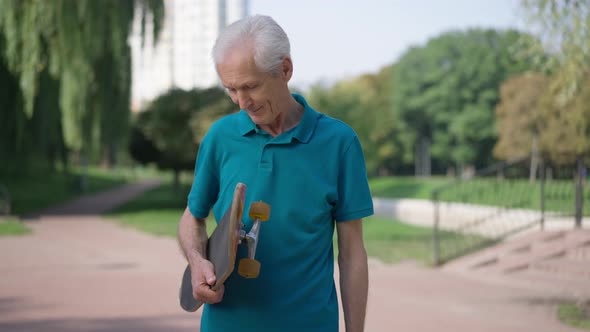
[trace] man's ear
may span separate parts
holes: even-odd
[[[293,64],[291,58],[287,56],[283,59],[282,64],[281,73],[281,77],[287,82],[291,79],[293,72]]]

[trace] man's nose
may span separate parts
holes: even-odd
[[[238,103],[240,107],[240,109],[247,109],[251,104],[251,99],[249,94],[245,92],[241,91],[238,91]]]

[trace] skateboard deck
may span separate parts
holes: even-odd
[[[215,285],[211,287],[214,290],[219,289],[234,270],[237,248],[240,241],[240,234],[242,226],[242,219],[246,185],[239,183],[235,187],[232,203],[214,230],[207,243],[207,259],[212,262],[217,279]],[[193,312],[197,310],[203,303],[197,300],[193,296],[190,265],[186,266],[181,283],[180,294],[180,305],[186,311]]]

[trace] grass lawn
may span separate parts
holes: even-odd
[[[384,262],[393,263],[409,259],[415,260],[427,265],[431,263],[431,250],[430,243],[431,229],[404,224],[383,218],[372,217],[366,219],[364,225],[364,236],[366,248],[369,256],[375,257]],[[123,225],[133,227],[152,234],[172,237],[176,237],[177,231],[177,225],[185,206],[186,193],[191,188],[185,185],[181,195],[174,195],[170,185],[163,185],[161,187],[145,193],[137,199],[108,215],[112,219]],[[215,221],[210,217],[207,228],[209,234],[215,227]]]
[[[440,177],[423,178],[409,177],[379,177],[368,180],[371,189],[372,195],[376,197],[393,198],[405,198],[430,199],[432,190],[449,182],[448,178]]]
[[[386,263],[395,263],[404,260],[414,260],[429,266],[432,262],[432,252],[431,241],[432,229],[428,228],[405,224],[385,218],[371,217],[364,220],[363,227],[363,236],[368,256],[377,258]]]
[[[73,169],[69,174],[60,171],[46,172],[29,172],[25,174],[18,174],[0,173],[0,184],[7,188],[11,197],[11,215],[23,215],[61,203],[74,198],[82,193],[79,187],[80,176],[84,173],[79,169]],[[138,179],[150,177],[163,177],[162,175],[149,169],[134,169],[126,168],[107,170],[96,168],[89,168],[87,179],[87,193],[103,191]]]
[[[534,209],[540,209],[541,195],[541,186],[539,181],[531,183],[527,180],[523,179],[500,180],[493,178],[483,178],[474,180],[459,182],[442,190],[440,194],[440,199],[444,201],[456,201],[468,203],[506,207]],[[575,190],[575,186],[573,180],[553,180],[546,182],[544,187],[545,199],[545,210],[574,214]],[[586,184],[583,189],[583,193],[584,197],[590,197],[590,184]],[[585,204],[584,209],[584,215],[590,215],[590,204]]]
[[[558,307],[558,317],[562,323],[566,324],[570,326],[587,330],[590,330],[590,303],[584,305],[568,304],[560,304]]]
[[[531,183],[526,179],[511,179],[481,178],[464,181],[455,181],[442,177],[421,178],[407,177],[382,177],[370,179],[371,190],[374,197],[397,198],[431,199],[432,191],[440,188],[438,199],[442,201],[466,203],[484,205],[490,205],[511,208],[540,209],[541,186],[539,181]],[[545,207],[546,211],[560,212],[574,215],[575,187],[573,180],[552,180],[546,182],[544,187],[545,197]],[[583,197],[590,197],[590,182],[587,182],[583,189]],[[585,203],[583,215],[590,215],[590,204]]]
[[[142,231],[152,234],[172,237],[176,237],[178,223],[186,205],[186,198],[191,186],[187,184],[182,185],[179,193],[174,193],[173,189],[171,184],[165,184],[157,188],[143,194],[141,196],[107,215],[108,217],[125,226],[133,227]],[[207,230],[209,235],[215,227],[215,220],[209,219],[207,225]]]
[[[32,231],[24,225],[24,224],[13,218],[8,217],[0,217],[0,236],[15,236],[28,234]]]
[[[123,212],[110,214],[109,217],[124,226],[128,227],[132,227],[144,232],[155,235],[177,238],[177,225],[184,210],[178,209],[168,209],[166,210],[152,210],[133,212]],[[210,236],[216,225],[214,219],[208,217],[207,222],[207,232]]]

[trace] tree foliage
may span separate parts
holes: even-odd
[[[543,122],[543,128],[541,132],[541,143],[544,153],[557,163],[570,163],[577,158],[590,154],[590,104],[588,99],[590,95],[589,81],[590,73],[590,2],[583,0],[522,0],[522,4],[531,25],[543,42],[537,46],[553,54],[552,61],[545,64],[552,70],[552,76],[549,84],[548,93],[542,98],[541,107]]]
[[[408,164],[416,159],[414,151],[420,142],[430,142],[430,148],[435,167],[441,170],[453,165],[468,165],[482,166],[492,161],[491,153],[496,140],[494,109],[499,98],[499,87],[504,80],[514,74],[525,71],[529,66],[528,61],[516,58],[511,49],[522,34],[516,31],[501,31],[476,29],[460,32],[449,32],[431,40],[423,47],[415,47],[407,51],[397,63],[396,68],[393,111],[400,122],[399,127],[403,129],[398,135],[403,147],[402,160]]]
[[[46,131],[35,135],[40,136],[50,135],[52,141],[64,141],[61,145],[77,151],[90,149],[95,141],[112,146],[121,140],[127,131],[131,78],[130,51],[128,40],[136,8],[143,18],[150,15],[154,21],[154,34],[156,39],[164,16],[164,6],[162,0],[135,0],[129,1],[107,0],[98,1],[90,0],[0,0],[0,53],[5,67],[18,84],[19,95],[11,106],[1,110],[3,114],[11,113],[16,134],[6,144],[11,144],[11,149],[23,152],[26,139],[24,131],[40,129],[33,126],[29,128],[27,123],[38,117],[50,120],[41,122]],[[47,154],[56,152],[50,149]]]
[[[582,88],[590,68],[590,3],[586,0],[521,0],[526,16],[531,27],[543,42],[530,47],[544,47],[543,50],[556,55],[544,64],[555,70],[555,76],[552,83],[564,99],[572,97]]]
[[[393,172],[398,167],[396,153],[398,146],[394,132],[395,123],[391,109],[392,76],[394,72],[394,65],[383,67],[377,74],[367,74],[351,79],[341,81],[330,87],[326,87],[318,84],[311,88],[308,97],[310,104],[319,111],[327,114],[351,125],[358,135],[364,150],[368,172],[372,174],[380,173],[385,174]]]
[[[588,74],[582,83],[583,87],[572,98],[568,98],[566,102],[555,102],[563,95],[557,85],[550,85],[548,92],[540,101],[541,118],[543,118],[540,137],[541,147],[544,154],[557,164],[571,164],[578,158],[585,156],[590,156],[590,74]]]
[[[235,106],[223,90],[216,88],[203,89],[205,90],[196,89],[188,91],[177,89],[173,89],[155,99],[147,108],[138,114],[133,136],[129,146],[130,152],[134,159],[141,163],[155,162],[160,169],[170,169],[174,171],[177,184],[179,173],[184,170],[193,170],[195,158],[200,142],[212,123],[219,118],[235,111]]]
[[[540,101],[545,94],[548,86],[549,78],[543,74],[532,72],[514,76],[504,82],[500,89],[500,101],[496,108],[496,112],[498,136],[498,140],[494,149],[494,156],[501,160],[511,160],[529,156],[534,148],[534,144],[537,144],[543,123],[541,106]]]

